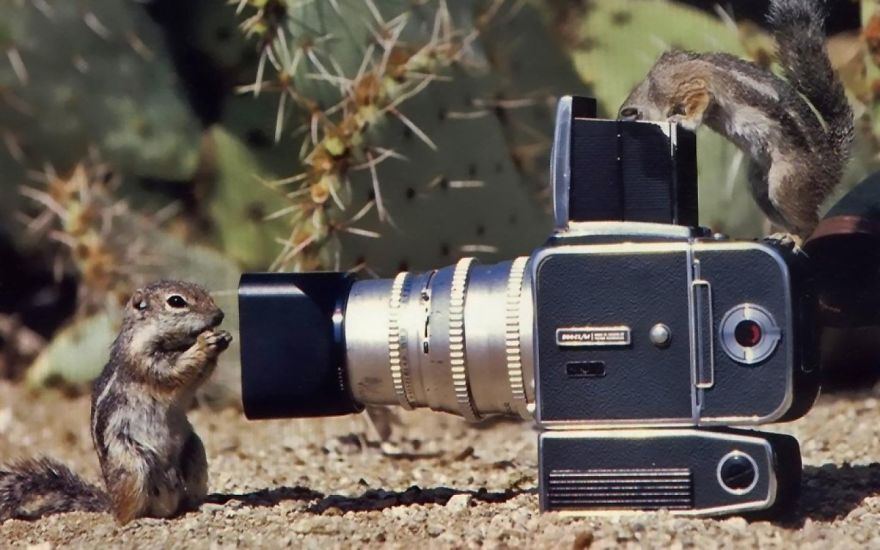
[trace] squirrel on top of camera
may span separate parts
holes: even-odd
[[[734,143],[751,159],[748,176],[750,190],[759,207],[771,221],[800,240],[807,239],[818,224],[820,205],[840,181],[848,159],[854,135],[853,114],[841,82],[833,70],[825,48],[824,22],[826,13],[823,0],[771,0],[768,18],[777,42],[777,55],[786,80],[755,64],[726,53],[697,53],[685,51],[668,51],[658,59],[644,80],[635,87],[619,110],[619,118],[627,120],[668,120],[693,130],[704,124]]]

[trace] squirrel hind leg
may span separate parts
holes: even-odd
[[[180,482],[175,471],[171,470],[153,473],[131,469],[116,471],[107,478],[108,491],[113,501],[112,511],[118,523],[123,525],[137,518],[146,517],[167,518],[176,515],[179,507],[181,492]]]
[[[25,460],[0,468],[0,521],[11,519],[34,520],[47,515],[76,511],[93,512],[107,511],[110,507],[110,502],[106,494],[97,487],[84,481],[65,466],[48,458]]]
[[[782,214],[776,207],[770,198],[770,191],[768,183],[768,172],[766,167],[754,161],[749,163],[748,170],[748,176],[749,190],[753,198],[760,209],[773,225],[785,229],[788,225]]]
[[[822,195],[818,192],[821,188],[821,178],[812,178],[793,169],[790,165],[774,163],[770,168],[767,177],[770,184],[768,197],[774,208],[781,215],[780,225],[787,231],[796,235],[802,239],[807,239],[819,223],[819,208],[822,201]],[[809,171],[813,174],[818,174],[818,171]]]
[[[203,443],[195,432],[191,432],[181,452],[180,467],[186,490],[186,497],[183,506],[188,509],[196,509],[204,500],[207,494],[208,482],[208,469],[206,453]]]
[[[802,241],[810,235],[818,223],[818,203],[812,198],[814,194],[808,189],[798,188],[798,181],[790,175],[788,167],[772,164],[768,167],[754,161],[749,164],[748,178],[750,191],[756,203],[772,224]],[[815,184],[811,180],[808,184]]]

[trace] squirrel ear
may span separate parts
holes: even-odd
[[[143,310],[147,308],[148,304],[146,294],[142,290],[138,289],[133,294],[130,300],[131,305],[134,309],[139,310]]]
[[[681,84],[678,91],[678,99],[673,106],[668,115],[675,118],[689,128],[694,129],[702,123],[704,115],[712,99],[712,95],[708,88],[707,82],[701,78],[693,78]]]

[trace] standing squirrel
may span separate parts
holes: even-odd
[[[35,519],[49,514],[72,511],[112,511],[119,523],[124,524],[139,516],[168,517],[198,506],[207,493],[207,462],[204,446],[185,416],[196,390],[213,372],[219,356],[228,346],[232,339],[228,332],[216,330],[224,316],[206,290],[195,284],[173,281],[159,281],[136,291],[126,304],[121,331],[112,346],[109,361],[93,386],[91,406],[91,432],[107,492],[84,481],[64,466],[46,458],[24,460],[0,470],[0,518]]]
[[[818,223],[818,208],[840,181],[849,156],[854,135],[853,114],[841,82],[834,72],[825,49],[824,6],[820,0],[771,0],[768,18],[777,41],[778,57],[787,81],[752,63],[728,54],[672,51],[663,54],[642,82],[636,86],[619,110],[619,118],[633,120],[644,119],[677,122],[692,130],[704,124],[734,143],[751,158],[748,177],[751,193],[762,210],[772,222],[800,239],[807,239]]]

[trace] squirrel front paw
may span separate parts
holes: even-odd
[[[764,241],[771,242],[787,248],[791,248],[794,253],[803,253],[802,247],[803,243],[803,239],[799,236],[795,234],[786,232],[777,232],[779,233],[774,233],[763,238]]]
[[[229,332],[221,330],[220,331],[208,330],[199,335],[198,340],[199,347],[203,349],[209,354],[214,356],[218,355],[227,349],[232,340],[232,336]]]

